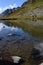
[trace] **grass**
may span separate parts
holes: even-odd
[[[28,12],[31,12],[32,11],[33,12],[33,10],[41,6],[43,6],[43,2],[38,1],[38,2],[32,3],[31,4],[28,3],[28,4],[26,4],[26,6],[22,7],[20,9],[16,10],[15,11],[7,16],[4,16],[3,18],[7,19],[6,18],[28,18],[31,19],[30,15],[28,15]],[[37,18],[37,19],[41,19],[41,18]],[[27,14],[26,13],[27,13]]]

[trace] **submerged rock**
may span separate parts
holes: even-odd
[[[24,62],[22,58],[18,56],[11,56],[13,60],[14,63],[18,64],[22,64]]]
[[[31,54],[33,59],[39,59],[40,57],[40,51],[34,48],[33,47],[32,53],[33,54]]]
[[[3,60],[1,56],[0,60],[0,64],[3,65],[20,65],[24,62],[22,58],[18,56],[11,56],[11,58],[13,61],[8,60],[4,59]]]
[[[39,43],[37,45],[37,42],[34,46],[34,48],[40,51],[40,55],[43,56],[43,42]]]
[[[21,58],[21,57],[16,56],[12,56],[12,58],[14,62],[14,63],[18,63]]]

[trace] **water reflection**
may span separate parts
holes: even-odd
[[[3,52],[5,52],[5,51],[10,51],[10,53],[14,54],[14,55],[22,55],[22,57],[27,56],[26,60],[29,57],[29,54],[33,47],[36,49],[40,51],[40,55],[43,55],[43,42],[41,40],[35,37],[33,37],[33,36],[26,32],[22,28],[19,28],[19,27],[14,27],[14,26],[12,26],[12,24],[6,22],[0,22],[0,51],[2,51],[1,53],[2,53],[2,54],[5,55],[5,54],[3,54]],[[34,43],[33,42],[34,42]],[[42,43],[41,42],[42,42]],[[32,43],[33,43],[33,44]],[[39,44],[40,43],[40,44]]]
[[[25,34],[24,31],[20,28],[12,26],[13,27],[5,25],[4,23],[0,23],[0,37],[4,37],[8,35],[10,36],[11,35],[22,36],[26,36],[26,32]]]
[[[22,30],[22,28],[15,27],[10,24],[6,22],[2,23],[4,22],[0,22],[0,41],[1,39],[1,38],[5,37],[3,38],[7,37],[5,38],[9,37],[13,39],[14,38],[21,38],[29,40],[33,40],[40,41],[40,40],[36,38],[31,36],[31,35],[26,32]]]

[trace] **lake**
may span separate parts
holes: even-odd
[[[22,40],[20,41],[25,40],[33,41],[40,42],[41,40],[35,37],[34,37],[27,32],[22,29],[22,28],[12,25],[12,24],[5,21],[0,21],[0,42],[2,45],[4,41],[6,43],[7,40],[10,42],[14,40]]]
[[[21,56],[27,59],[29,58],[32,48],[34,47],[39,50],[40,50],[40,55],[43,55],[43,41],[38,38],[31,35],[29,35],[31,34],[23,30],[23,28],[19,27],[15,25],[15,26],[10,23],[9,23],[5,21],[0,21],[0,53],[1,53],[5,52],[6,54],[6,51],[10,53],[12,55],[16,55]]]

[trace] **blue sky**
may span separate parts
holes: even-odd
[[[5,10],[11,8],[17,7],[22,5],[25,1],[28,1],[26,0],[0,0],[0,13],[1,13]]]

